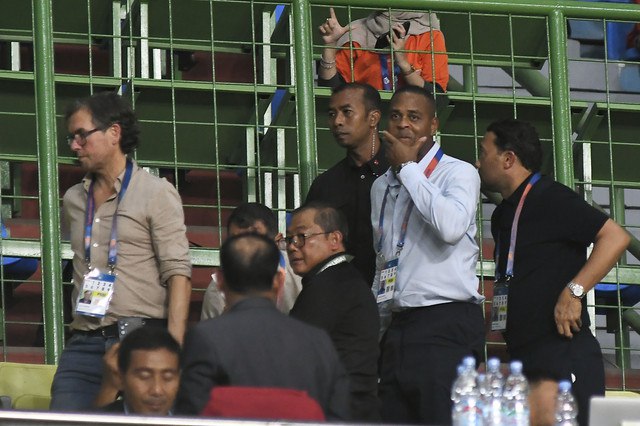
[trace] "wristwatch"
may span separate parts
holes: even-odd
[[[404,162],[395,167],[395,169],[394,171],[396,175],[400,175],[399,174],[402,168],[409,164],[414,163],[416,162],[411,160],[410,161]]]
[[[569,289],[572,296],[579,299],[582,299],[585,295],[584,287],[583,286],[572,281],[573,282],[571,282],[567,284],[567,288]]]

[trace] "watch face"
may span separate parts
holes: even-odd
[[[583,287],[577,284],[573,284],[570,289],[572,293],[575,297],[582,297],[584,293],[584,291]]]

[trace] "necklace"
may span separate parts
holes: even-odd
[[[375,133],[376,132],[372,133],[372,146],[371,155],[371,159],[373,159],[375,155]]]

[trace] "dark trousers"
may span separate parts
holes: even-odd
[[[518,359],[522,361],[525,374],[529,380],[533,381],[541,379],[564,380],[572,381],[572,374],[576,377],[572,385],[572,391],[578,405],[578,422],[580,426],[587,426],[589,410],[590,398],[596,395],[604,395],[605,387],[605,375],[601,349],[598,342],[587,327],[583,327],[581,331],[577,333],[570,339],[554,334],[538,340],[519,348],[509,348],[509,352],[512,359]]]
[[[383,421],[390,423],[415,423],[445,425],[451,424],[451,388],[457,373],[457,366],[466,355],[474,355],[478,361],[483,352],[485,335],[482,311],[479,305],[468,303],[457,302],[410,309],[394,314],[391,323],[382,342],[381,353],[379,394]]]

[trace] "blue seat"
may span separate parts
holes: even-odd
[[[623,309],[632,307],[640,301],[640,285],[624,284],[612,284],[600,283],[595,286],[596,305],[606,305],[610,307],[600,306],[596,308],[596,314],[605,314],[612,308],[616,308],[618,304],[618,297],[617,293],[619,288],[621,306]]]
[[[38,269],[38,259],[34,258],[10,257],[2,257],[2,262],[1,266],[3,270],[3,276],[5,281],[3,284],[5,299],[11,299],[14,287],[18,285],[23,281],[27,280]],[[0,230],[2,238],[7,238],[8,234],[4,224],[0,221]],[[2,305],[2,301],[0,298],[0,308]]]

